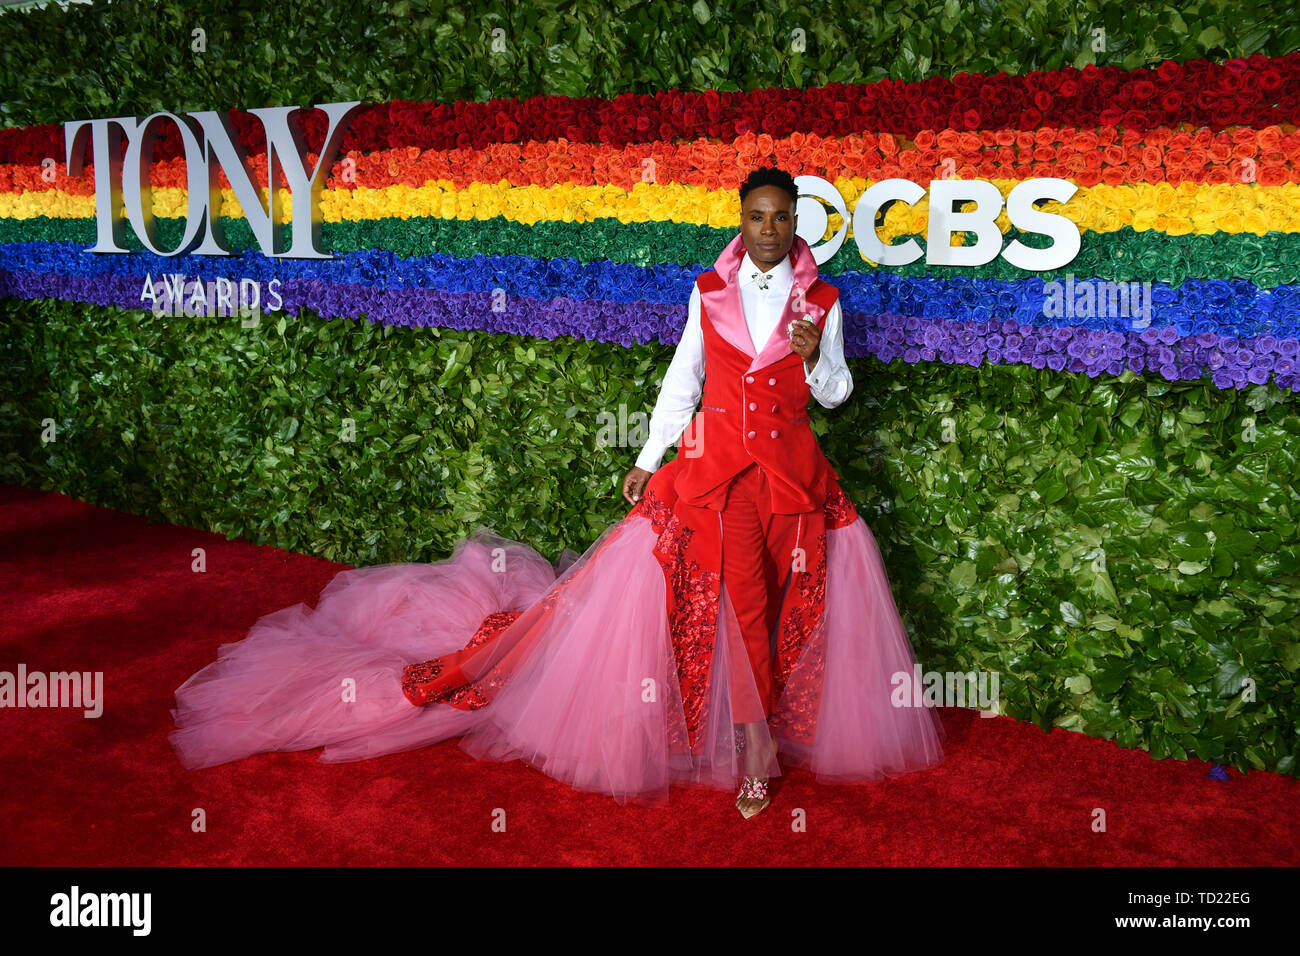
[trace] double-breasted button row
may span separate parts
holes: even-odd
[[[770,437],[774,439],[779,438],[781,434],[780,430],[774,429],[770,431]],[[750,411],[757,411],[758,406],[757,402],[752,401],[747,404]],[[757,438],[757,432],[751,429],[747,434],[747,438],[751,440]],[[744,380],[748,384],[752,384],[756,381],[753,375],[747,375]],[[778,383],[776,377],[769,377],[768,382],[768,386],[774,386]],[[771,408],[772,413],[777,413],[779,410],[779,405],[773,404]]]

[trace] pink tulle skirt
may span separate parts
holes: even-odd
[[[450,558],[437,562],[392,564],[342,571],[325,587],[314,610],[302,603],[261,617],[243,641],[219,646],[218,657],[177,689],[171,742],[185,768],[209,767],[261,752],[323,748],[320,760],[340,763],[400,752],[459,736],[463,749],[482,760],[522,760],[575,788],[608,794],[621,802],[664,804],[670,784],[699,785],[734,791],[749,766],[730,718],[735,700],[757,697],[756,685],[729,686],[746,668],[740,628],[723,586],[704,715],[690,747],[682,748],[684,720],[665,600],[665,575],[653,552],[657,536],[648,517],[635,510],[603,532],[581,556],[567,550],[554,565],[530,547],[481,527],[457,543]],[[899,681],[911,681],[916,660],[889,588],[878,546],[861,517],[841,528],[828,530],[824,614],[787,682],[787,690],[800,686],[804,657],[817,660],[820,691],[814,738],[772,732],[781,765],[808,768],[821,782],[865,782],[930,767],[942,761],[945,735],[937,715],[926,706],[895,706]],[[441,702],[416,707],[405,697],[400,680],[404,666],[460,651],[490,613],[529,610],[514,623],[534,628],[525,653],[486,706],[467,711]],[[540,616],[537,605],[555,588],[563,595]],[[781,771],[774,758],[764,772],[772,777]]]

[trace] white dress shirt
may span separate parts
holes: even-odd
[[[648,472],[656,471],[667,449],[674,445],[690,421],[702,394],[705,362],[699,289],[697,285],[692,291],[688,308],[688,321],[662,383],[660,393],[649,423],[649,436],[635,464]],[[781,317],[793,283],[793,269],[787,256],[771,270],[766,291],[760,287],[753,274],[761,271],[746,252],[740,265],[737,280],[746,323],[756,354],[762,351]],[[849,398],[853,385],[851,374],[844,360],[841,307],[838,299],[827,314],[823,325],[818,362],[805,377],[813,397],[824,407],[833,408]]]

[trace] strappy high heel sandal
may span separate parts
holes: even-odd
[[[736,802],[736,807],[744,818],[749,819],[756,815],[770,805],[771,799],[768,793],[768,778],[750,777],[746,776],[743,780]]]
[[[745,776],[736,799],[736,807],[745,819],[752,818],[770,805],[771,799],[768,791],[770,778]],[[773,751],[775,756],[778,748],[777,741],[773,740]]]

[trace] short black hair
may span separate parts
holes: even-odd
[[[754,189],[765,186],[776,186],[789,194],[793,202],[797,204],[798,200],[798,190],[792,176],[784,170],[773,167],[766,167],[753,170],[739,189],[739,195],[742,205],[746,196]]]

